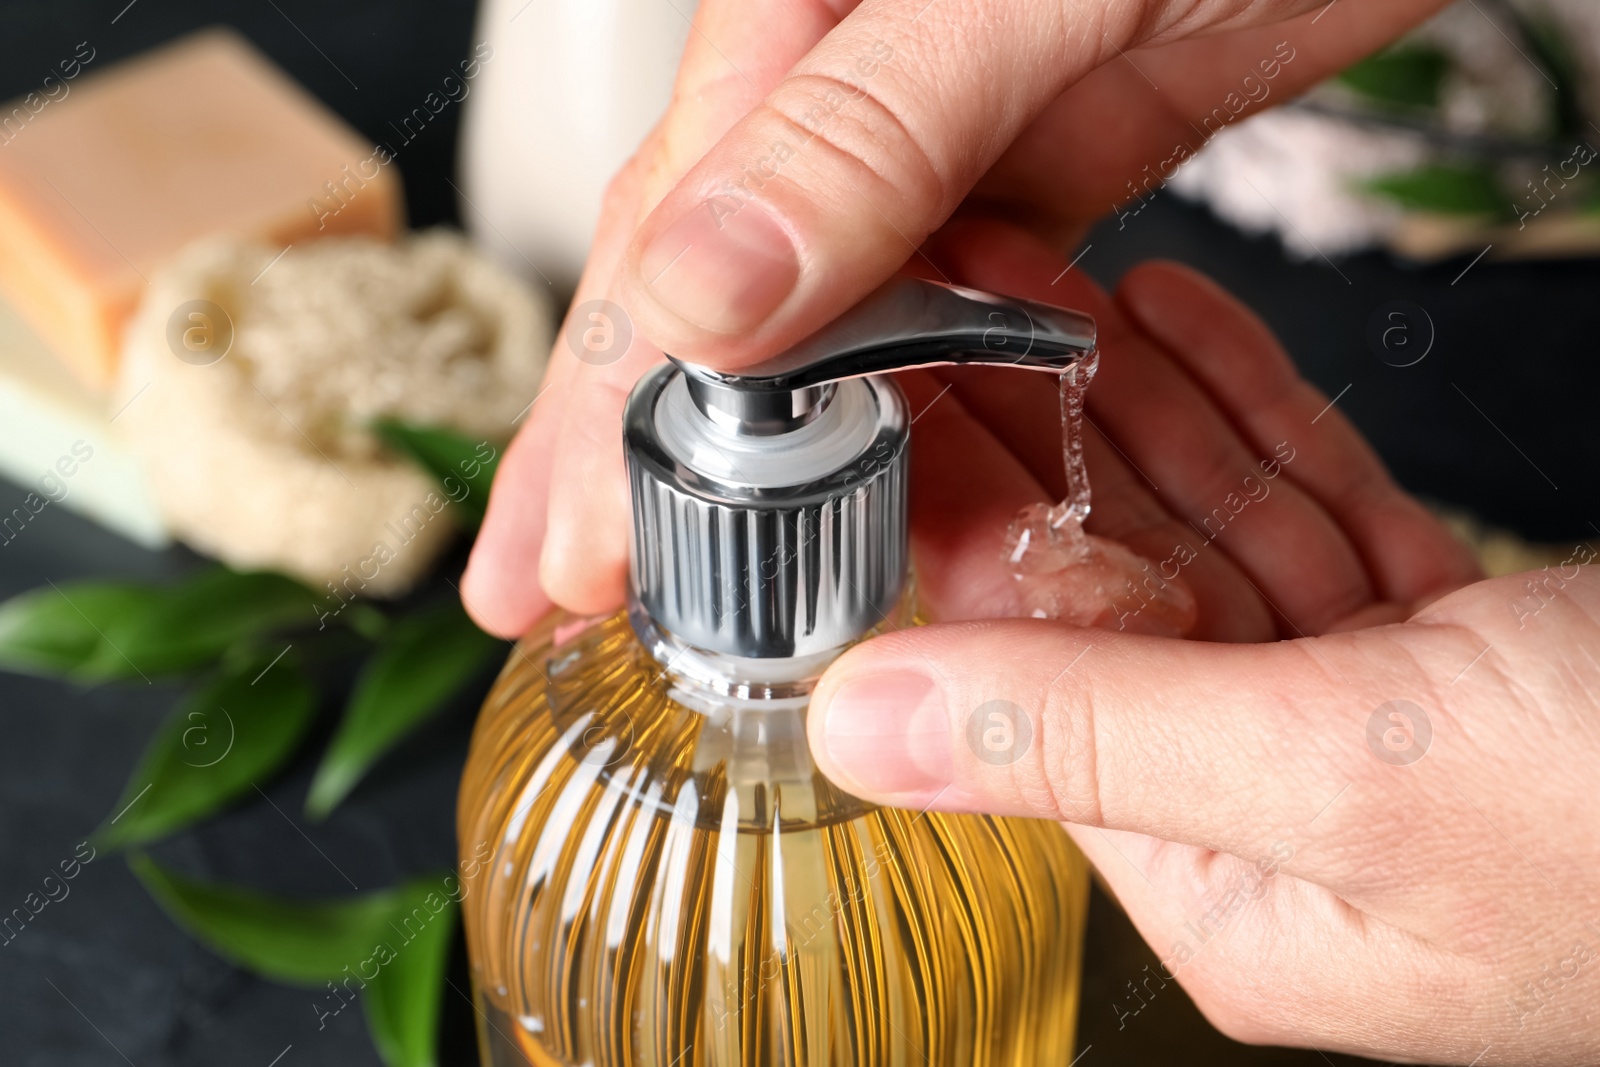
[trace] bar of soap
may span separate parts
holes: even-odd
[[[17,485],[0,484],[0,551],[22,538],[49,537],[33,527],[34,520],[48,508],[65,508],[83,515],[147,548],[161,548],[170,543],[160,511],[136,456],[111,420],[117,413],[104,411],[103,399],[77,381],[26,326],[8,302],[0,298],[0,474]]]
[[[395,166],[233,32],[209,29],[131,61],[97,72],[91,62],[42,108],[38,96],[1,105],[0,160],[0,288],[56,353],[91,387],[103,390],[114,378],[122,330],[158,267],[195,238],[221,233],[253,238],[278,248],[326,234],[365,234],[389,240],[402,227],[403,197]]]

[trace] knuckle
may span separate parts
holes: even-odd
[[[947,206],[951,186],[928,149],[888,98],[869,86],[826,74],[811,73],[793,76],[764,104],[788,129],[788,134],[796,140],[795,151],[807,168],[840,168],[858,192],[874,191],[873,203],[885,202],[902,209],[902,217],[928,205]],[[913,221],[905,217],[892,220],[898,225]]]
[[[637,157],[631,159],[608,179],[602,194],[602,214],[609,215],[623,210],[630,205],[636,181],[635,173],[638,167]]]
[[[1098,826],[1103,820],[1096,734],[1095,700],[1092,685],[1069,675],[1053,684],[1047,692],[1037,715],[1036,732],[1039,739],[1035,786],[1049,806],[1040,806],[1059,820]]]
[[[955,678],[946,696],[955,743],[962,752],[963,783],[1013,814],[1093,825],[1100,819],[1092,725],[1093,700],[1081,687],[1060,684],[1063,677],[1078,681],[1069,671],[1078,653],[1070,636],[1049,628],[1067,639],[1050,655],[1064,668],[1048,686],[1026,679],[1037,676],[1035,654],[1022,650],[1028,643],[1015,627],[1036,625],[1018,620],[981,620],[940,626],[947,640],[958,641],[967,651],[952,659]],[[881,644],[895,641],[896,634],[877,639]]]
[[[608,180],[602,194],[602,217],[608,217],[620,214],[631,215],[635,208],[641,179],[656,153],[654,151],[656,140],[653,135],[642,144]]]

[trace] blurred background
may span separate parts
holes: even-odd
[[[328,999],[287,947],[229,950],[255,916],[327,931],[382,919],[402,888],[454,864],[453,800],[473,716],[505,649],[464,624],[453,591],[498,453],[531,403],[597,209],[599,190],[663,107],[692,6],[682,0],[511,0],[365,3],[12,0],[0,11],[0,533],[0,996],[6,1063],[68,1065],[475,1063],[474,1020],[458,930],[401,992],[414,1026],[383,1034]],[[1082,248],[1078,266],[1107,285],[1144,258],[1174,257],[1207,272],[1262,314],[1313,381],[1371,438],[1403,485],[1458,518],[1500,572],[1562,559],[1596,527],[1600,208],[1599,20],[1591,3],[1465,1],[1404,42],[1286,108],[1225,126],[1199,158],[1108,216]],[[1211,1030],[1174,984],[1128,1016],[1129,994],[1155,960],[1106,896],[1093,900],[1080,1028],[1083,1062],[1309,1064],[1351,1059],[1235,1045]],[[304,713],[274,734],[215,720],[209,708],[266,680]],[[432,494],[441,502],[392,527],[363,518]],[[367,910],[274,912],[275,902],[338,898]],[[374,726],[363,713],[410,693],[406,723]],[[221,785],[193,774],[219,751],[235,753]],[[203,885],[232,886],[225,906],[201,907]],[[196,387],[174,369],[213,364],[220,370]],[[435,226],[464,231],[407,242],[396,237]]]

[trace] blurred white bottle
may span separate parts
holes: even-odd
[[[491,47],[464,103],[460,173],[462,222],[484,252],[541,286],[548,280],[563,297],[574,287],[586,256],[604,188],[665,110],[697,0],[482,0],[473,45]]]

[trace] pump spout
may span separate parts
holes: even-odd
[[[722,372],[669,357],[683,371],[693,403],[705,416],[733,433],[762,437],[789,432],[817,418],[832,400],[835,383],[857,377],[917,367],[975,364],[1003,365],[1060,374],[1095,350],[1095,324],[1089,316],[1070,310],[907,277],[896,277],[838,318],[797,345],[765,361],[737,372]]]

